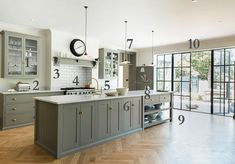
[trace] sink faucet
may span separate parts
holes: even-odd
[[[99,88],[99,83],[97,79],[93,77],[91,78],[96,81],[96,86],[97,84],[96,89],[97,91]]]
[[[99,89],[99,83],[97,79],[93,77],[91,78],[96,81],[97,86],[96,87],[96,91],[95,95],[96,94],[100,94],[101,96],[102,92],[102,86],[100,90]],[[101,93],[98,93],[96,92],[100,92]]]

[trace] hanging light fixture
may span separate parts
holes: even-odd
[[[152,62],[149,66],[154,66],[152,67],[156,66],[154,64],[154,60],[153,58],[154,54],[154,50],[153,52],[154,48],[153,46],[154,42],[154,30],[152,30],[152,52],[151,56]]]
[[[85,9],[85,45],[86,45],[86,47],[87,47],[87,9],[88,9],[88,6],[84,6]],[[87,54],[87,50],[85,51],[84,55],[89,55]],[[86,48],[87,49],[87,48]]]
[[[121,65],[130,64],[130,61],[128,61],[127,56],[127,49],[126,51],[127,47],[127,21],[123,21],[125,22],[125,48],[124,57],[124,61],[123,61],[120,63]]]
[[[144,63],[140,70],[140,73],[145,73],[145,67],[144,69],[145,65]]]

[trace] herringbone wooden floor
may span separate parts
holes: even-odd
[[[94,147],[68,156],[58,160],[53,157],[37,145],[34,145],[34,127],[30,126],[8,130],[0,131],[0,164],[17,163],[40,163],[87,164],[169,164],[235,164],[235,121],[230,118],[226,118],[222,117],[196,113],[174,111],[174,120],[171,124],[170,122],[147,129],[142,132],[136,133],[129,136]],[[178,114],[184,114],[186,121],[180,126],[177,118]]]

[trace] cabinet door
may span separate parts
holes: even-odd
[[[21,76],[23,73],[22,67],[23,49],[23,39],[22,37],[17,35],[13,35],[6,33],[5,40],[5,76]]]
[[[70,104],[68,105],[64,105],[63,114],[62,113],[63,117],[62,138],[62,147],[63,151],[69,150],[77,146],[79,142],[79,127],[80,118],[78,115],[78,106],[75,104],[70,105]]]
[[[119,54],[117,52],[113,52],[112,57],[112,77],[117,78],[118,76],[118,71],[119,59],[118,58]]]
[[[95,111],[94,113],[95,117],[94,121],[96,122],[94,123],[95,129],[95,140],[100,140],[105,138],[109,136],[110,132],[109,128],[110,124],[110,120],[109,113],[111,112],[109,112],[111,108],[109,104],[110,101],[99,101],[95,103]]]
[[[36,76],[38,73],[38,40],[33,38],[27,37],[29,38],[25,38],[25,44],[24,51],[25,49],[24,60],[24,75],[27,76]]]
[[[130,130],[132,126],[131,113],[131,101],[130,99],[127,99],[123,100],[121,107],[120,118],[120,128],[121,132],[124,132]]]
[[[84,145],[92,142],[93,138],[93,110],[94,106],[93,103],[89,102],[87,103],[81,103],[81,108],[79,113],[80,117],[80,145]]]
[[[141,126],[141,119],[142,121],[141,116],[141,98],[137,97],[139,98],[133,98],[131,102],[131,110],[132,124],[132,128],[135,129],[140,128]]]
[[[119,53],[116,51],[110,49],[102,48],[100,49],[99,50],[99,60],[100,58],[99,67],[99,78],[106,79],[113,78],[117,78],[118,76],[118,67],[119,61],[118,56],[119,58]]]
[[[105,74],[104,72],[105,78],[109,78],[112,77],[112,52],[106,52],[105,56],[103,57],[105,57],[104,62],[104,67],[105,69],[104,68]]]
[[[111,100],[110,105],[111,109],[110,116],[110,128],[111,136],[117,135],[119,133],[120,129],[120,121],[119,123],[120,119],[119,121],[121,106],[121,100]]]

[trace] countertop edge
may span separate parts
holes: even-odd
[[[119,99],[123,98],[138,97],[145,96],[144,91],[137,93],[134,94],[135,91],[128,91],[131,92],[127,95],[121,96],[110,96],[100,95],[102,96],[96,95],[95,96],[89,95],[64,95],[48,96],[38,97],[34,97],[35,100],[43,101],[49,103],[60,105],[65,104],[79,103],[84,102],[90,102],[106,100]],[[158,95],[174,93],[172,92],[152,92],[154,93],[150,93],[150,95]]]
[[[37,90],[33,91],[20,92],[14,91],[16,92],[11,92],[3,91],[5,92],[0,92],[0,94],[4,95],[8,95],[21,94],[26,94],[41,93],[56,92],[65,92],[62,90]]]

